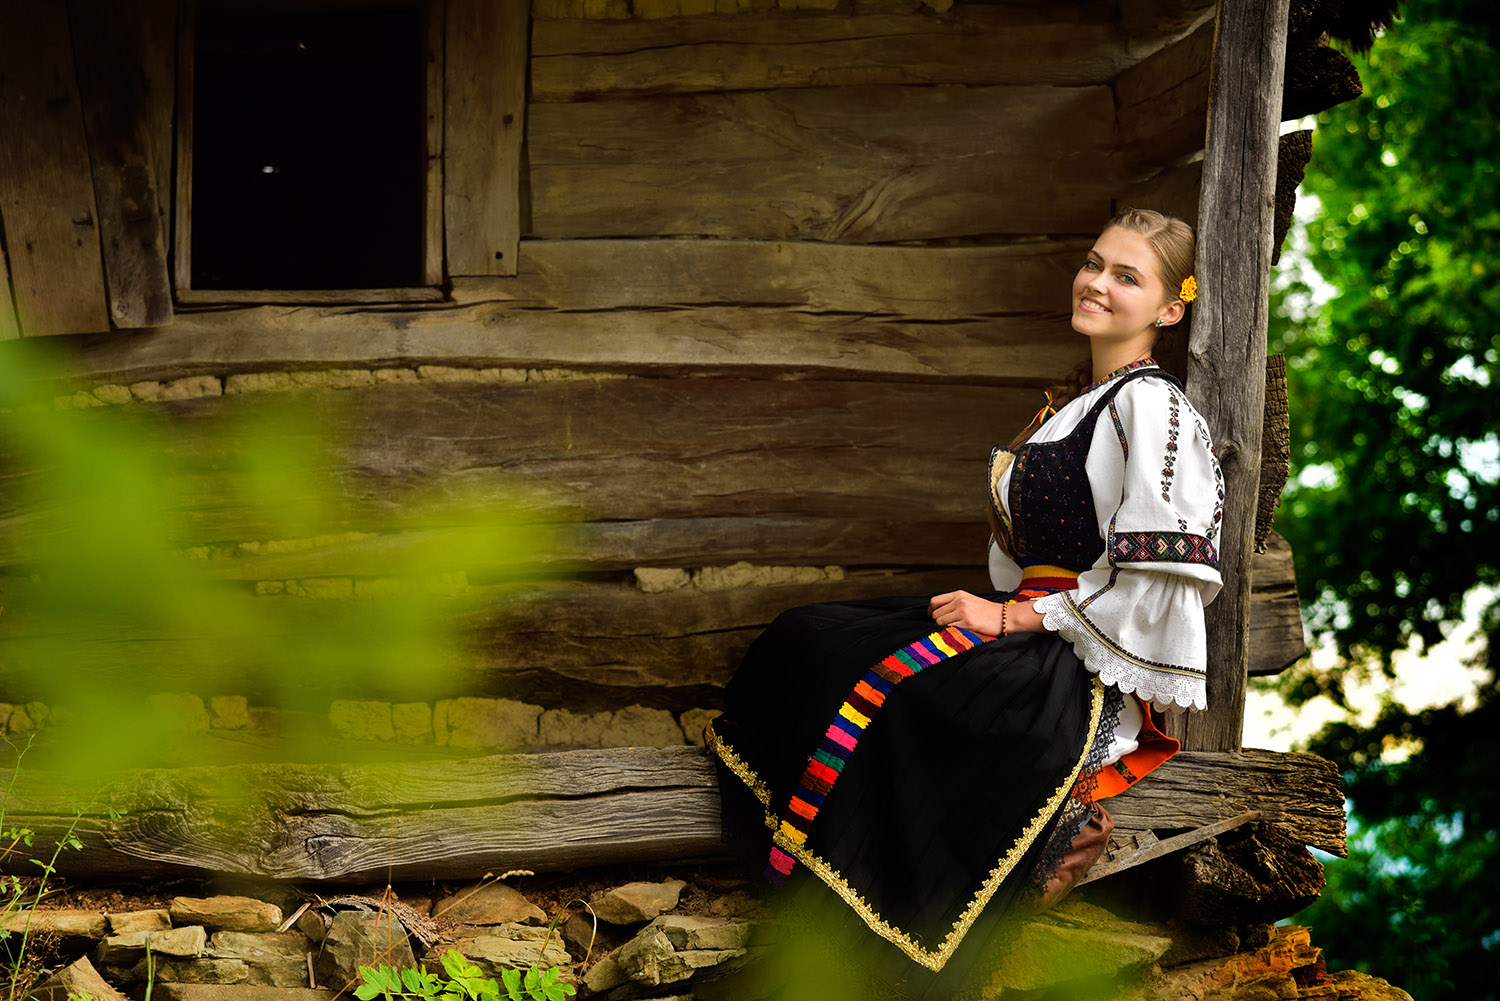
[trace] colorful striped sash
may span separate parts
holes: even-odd
[[[958,627],[948,627],[932,633],[888,655],[863,675],[847,698],[811,756],[780,825],[778,835],[799,846],[805,842],[813,822],[863,732],[895,686],[905,678],[995,638]],[[773,842],[765,875],[776,886],[786,881],[796,861]]]

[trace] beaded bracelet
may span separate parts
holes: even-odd
[[[1001,619],[999,636],[1004,639],[1008,634],[1006,621],[1007,615],[1007,604],[1001,604]]]

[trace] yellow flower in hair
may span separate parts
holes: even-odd
[[[1196,298],[1197,294],[1198,285],[1194,276],[1190,275],[1182,281],[1179,293],[1179,299],[1186,303],[1190,303]]]

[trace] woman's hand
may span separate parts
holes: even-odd
[[[1041,614],[1036,612],[1031,601],[1018,602],[1005,605],[980,598],[966,591],[961,590],[933,596],[929,603],[930,615],[938,626],[956,626],[991,636],[1000,636],[1003,606],[1006,634],[1044,631]]]

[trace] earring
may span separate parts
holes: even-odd
[[[1163,318],[1158,317],[1155,322],[1155,326],[1159,328],[1164,326],[1165,322]]]

